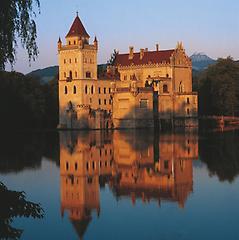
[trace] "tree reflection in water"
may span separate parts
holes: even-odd
[[[11,226],[12,223],[14,218],[19,217],[23,217],[30,218],[28,217],[37,218],[43,218],[44,212],[40,205],[26,200],[26,196],[24,192],[20,192],[14,191],[9,190],[4,184],[0,182],[0,197],[1,201],[0,208],[0,239],[19,239],[24,231],[21,229],[17,229]]]

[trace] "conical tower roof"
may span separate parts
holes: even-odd
[[[88,33],[86,31],[78,15],[78,13],[67,35],[65,36],[68,37],[73,37],[77,36],[81,37],[85,37],[89,38],[90,37]]]

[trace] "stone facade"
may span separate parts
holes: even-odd
[[[58,42],[59,66],[59,128],[77,129],[130,128],[155,127],[155,124],[160,125],[168,124],[172,126],[197,126],[198,123],[197,118],[197,93],[192,92],[192,68],[191,61],[185,52],[182,43],[178,43],[175,49],[167,50],[160,50],[157,43],[155,52],[147,49],[142,49],[135,53],[131,46],[128,54],[117,54],[112,65],[108,66],[106,72],[99,77],[97,71],[97,63],[98,41],[96,37],[91,45],[89,41],[90,38],[78,16],[77,15],[66,37],[66,45],[62,44],[61,38]]]

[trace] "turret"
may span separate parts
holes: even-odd
[[[98,51],[98,41],[96,36],[95,35],[94,44],[94,45]]]
[[[58,52],[60,50],[62,46],[62,42],[60,37],[59,36],[58,45]]]

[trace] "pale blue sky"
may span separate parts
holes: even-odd
[[[176,47],[177,41],[183,41],[187,53],[190,55],[196,52],[203,52],[213,58],[231,56],[239,60],[239,1],[235,0],[186,0],[182,1],[176,0],[165,1],[159,0],[99,0],[40,0],[41,4],[41,14],[37,16],[36,20],[38,28],[38,44],[40,53],[38,59],[29,67],[27,56],[19,47],[17,57],[18,59],[14,69],[26,73],[36,69],[53,65],[57,65],[57,42],[59,35],[64,38],[74,19],[77,11],[87,31],[91,36],[91,41],[96,33],[99,41],[99,47],[98,62],[103,63],[107,61],[111,53],[115,48],[122,52],[127,52],[130,45],[134,46],[136,51],[140,48],[145,48],[154,49],[157,42],[162,50]]]

